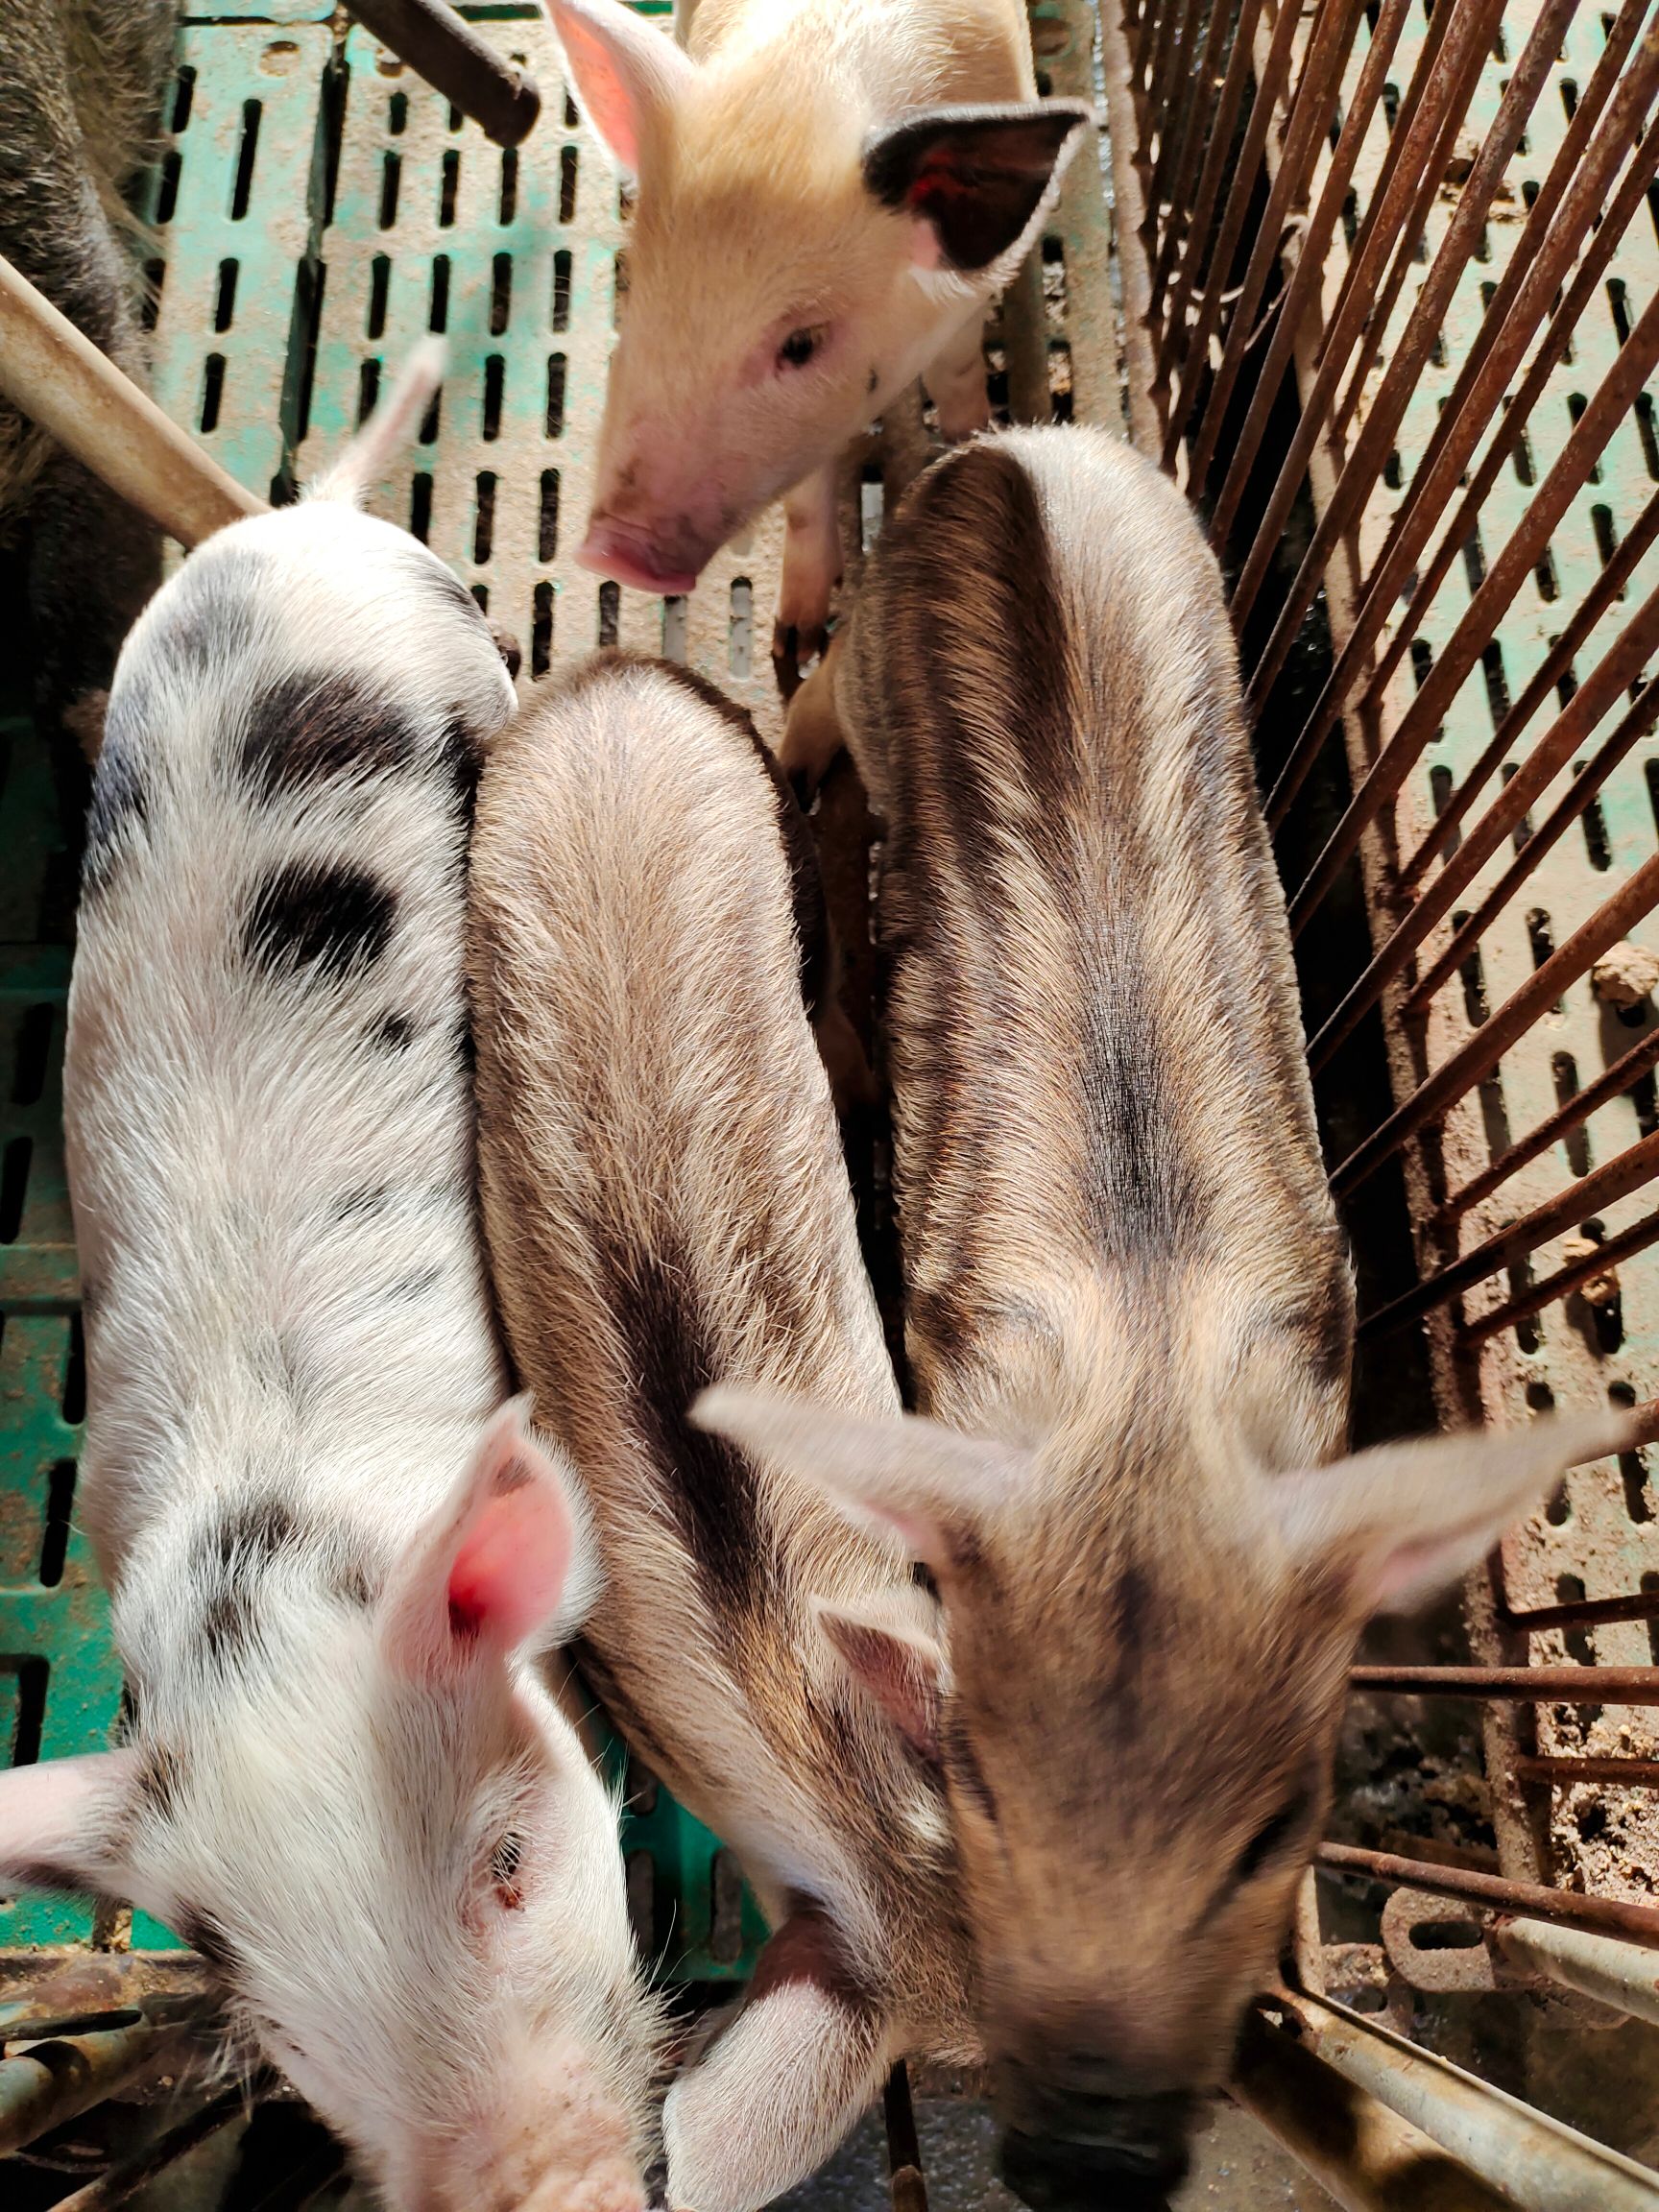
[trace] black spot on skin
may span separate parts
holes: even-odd
[[[255,651],[267,623],[263,609],[274,601],[277,589],[270,558],[246,544],[212,542],[191,555],[157,607],[165,613],[152,635],[152,642],[180,672],[196,680],[211,675],[231,681]]]
[[[220,1567],[227,1569],[265,1566],[304,1540],[291,1505],[281,1497],[245,1499],[211,1525],[207,1540]]]
[[[410,1273],[397,1279],[386,1286],[385,1296],[390,1300],[397,1302],[412,1302],[427,1295],[442,1283],[445,1270],[441,1265],[432,1265]]]
[[[383,1017],[368,1031],[369,1041],[386,1051],[400,1052],[408,1049],[414,1042],[417,1034],[417,1025],[410,1018],[397,1014],[390,1014]]]
[[[371,966],[386,949],[396,921],[397,898],[391,888],[359,868],[294,862],[268,875],[252,901],[244,926],[243,950],[249,962],[277,975],[312,969],[322,975],[339,978]]]
[[[135,1795],[141,1805],[163,1821],[177,1814],[182,1781],[182,1762],[175,1753],[159,1745],[153,1745],[144,1754],[135,1784]]]
[[[415,723],[374,688],[347,674],[301,673],[285,677],[257,695],[249,718],[239,761],[243,775],[265,797],[303,792],[311,784],[330,778],[381,776],[406,769],[419,757],[420,738]]]
[[[325,1585],[331,1595],[360,1610],[370,1610],[377,1599],[381,1584],[364,1560],[353,1551],[343,1556],[335,1555],[328,1560],[325,1575]]]
[[[228,1666],[237,1663],[256,1643],[262,1608],[260,1579],[273,1562],[308,1541],[289,1503],[277,1496],[244,1498],[205,1527],[199,1541],[202,1641],[215,1665]]]
[[[107,735],[95,774],[85,826],[82,886],[85,896],[94,897],[108,887],[122,854],[144,836],[150,817],[150,794],[138,762],[139,738],[120,710],[126,708],[127,692],[118,691],[107,721]]]
[[[631,1414],[639,1436],[656,1466],[660,1488],[676,1519],[715,1612],[752,1613],[765,1608],[774,1591],[776,1546],[766,1527],[758,1481],[746,1455],[729,1439],[693,1428],[685,1416],[693,1400],[716,1379],[687,1270],[661,1251],[617,1250],[601,1254],[605,1295],[632,1370]]]
[[[394,1193],[387,1185],[360,1186],[346,1192],[334,1201],[329,1210],[330,1219],[337,1222],[372,1217],[384,1211],[392,1201]]]
[[[201,1640],[215,1668],[227,1668],[240,1661],[255,1641],[256,1623],[248,1592],[228,1583],[222,1585],[206,1598],[201,1612]]]

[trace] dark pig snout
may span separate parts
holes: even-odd
[[[1184,2091],[1126,2096],[1110,2087],[1113,2070],[1105,2060],[1081,2054],[1040,2068],[1003,2061],[993,2072],[993,2105],[1006,2128],[998,2158],[1003,2179],[1033,2212],[1166,2212],[1169,2196],[1187,2174],[1197,2099]]]

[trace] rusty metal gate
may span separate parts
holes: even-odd
[[[1659,747],[1658,634],[1659,10],[1648,0],[1601,11],[1566,0],[1033,0],[1033,40],[1045,88],[1104,101],[1100,159],[1075,162],[1054,221],[987,341],[993,400],[1008,417],[1117,422],[1193,496],[1227,569],[1269,808],[1291,902],[1330,1161],[1361,1262],[1361,1359],[1379,1400],[1418,1362],[1442,1420],[1516,1419],[1557,1402],[1646,1405],[1659,1393]],[[282,490],[335,448],[421,330],[446,329],[455,367],[417,449],[376,503],[432,543],[525,648],[526,675],[608,641],[685,657],[779,727],[764,637],[781,543],[775,516],[717,560],[686,601],[622,594],[572,567],[625,257],[626,204],[565,93],[552,42],[528,3],[467,8],[485,39],[540,80],[541,124],[521,149],[500,149],[325,0],[236,0],[184,25],[168,155],[155,181],[156,390],[167,411],[251,490]],[[1580,1470],[1467,1595],[1467,1650],[1381,1651],[1356,1672],[1357,1706],[1403,1740],[1448,1728],[1457,1748],[1435,1787],[1476,1808],[1459,1828],[1368,1825],[1354,1797],[1306,1890],[1285,1983],[1251,2016],[1234,2092],[1348,2206],[1659,2207],[1659,2181],[1639,2162],[1540,2110],[1553,2052],[1622,2015],[1659,2024],[1659,1499],[1640,1451]],[[66,963],[44,925],[54,861],[45,852],[17,900],[6,1004],[21,1069],[6,1109],[7,1442],[26,1534],[0,1558],[0,1625],[16,1758],[98,1741],[120,1692],[70,1508],[79,1411],[51,1028]],[[155,1931],[52,1904],[0,1903],[0,2154],[173,2076],[204,1995],[196,1963]],[[641,1923],[672,1908],[685,1973],[740,1974],[754,1936],[724,1856],[652,1791],[627,1839]],[[851,463],[845,493],[865,541],[930,444],[918,397]],[[241,2112],[221,2096],[69,2199],[80,2212],[119,2204]],[[1509,2006],[1538,2046],[1501,2090],[1447,2057],[1471,2008]],[[282,2200],[298,2206],[336,2183],[328,2146],[300,2139]],[[915,2146],[902,2093],[890,2100],[895,2200],[916,2201]],[[19,751],[6,806],[43,805]],[[1620,2140],[1651,2151],[1659,2139],[1636,2110]]]

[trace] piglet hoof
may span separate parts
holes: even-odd
[[[780,620],[775,625],[772,650],[775,672],[781,695],[786,704],[795,696],[809,666],[822,656],[828,647],[829,636],[827,625],[799,626]]]
[[[489,625],[493,638],[510,678],[516,682],[522,666],[522,650],[517,637],[501,624],[492,620]]]

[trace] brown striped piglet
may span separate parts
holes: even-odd
[[[931,1644],[903,1643],[905,1682],[926,1684],[926,1725],[902,1724],[927,1744],[950,1807],[979,1974],[979,2016],[1008,2177],[1031,2204],[1161,2205],[1181,2174],[1196,2099],[1223,2079],[1243,2005],[1270,1975],[1323,1811],[1349,1662],[1367,1617],[1414,1602],[1470,1569],[1571,1463],[1616,1448],[1628,1424],[1607,1412],[1562,1417],[1506,1432],[1390,1445],[1344,1460],[1352,1331],[1351,1277],[1321,1165],[1282,897],[1254,788],[1231,631],[1216,565],[1176,490],[1114,436],[1045,428],[991,438],[942,460],[914,485],[881,537],[843,649],[799,698],[805,716],[839,720],[885,829],[879,905],[909,1349],[923,1416],[877,1419],[828,1403],[723,1388],[699,1412],[719,1435],[821,1484],[856,1526],[891,1528],[937,1581],[943,1620]],[[848,1658],[880,1697],[901,1661],[875,1630]]]
[[[434,392],[438,364],[427,350],[319,497],[224,530],[192,555],[133,628],[116,671],[87,828],[64,1082],[68,1150],[85,1307],[88,1414],[77,1502],[112,1597],[114,1633],[136,1710],[120,1748],[0,1775],[0,1882],[84,1889],[136,1901],[205,1955],[247,2038],[341,2134],[391,2212],[639,2212],[658,2020],[635,1961],[613,1802],[532,1664],[592,1598],[594,1554],[576,1478],[506,1399],[476,1224],[463,928],[467,841],[479,761],[515,698],[479,608],[431,552],[354,504]]]
[[[664,2118],[669,2200],[699,2212],[751,2212],[808,2173],[850,2128],[899,2053],[972,2056],[972,2003],[943,1795],[926,1748],[902,1733],[915,1655],[934,1648],[933,1604],[890,1531],[861,1532],[780,1464],[689,1426],[686,1407],[716,1375],[814,1396],[883,1434],[900,1404],[858,1240],[830,1091],[802,999],[822,988],[824,920],[805,826],[746,716],[687,671],[665,663],[604,656],[541,689],[493,753],[481,789],[470,876],[482,1193],[497,1294],[511,1351],[543,1425],[568,1449],[591,1500],[606,1585],[580,1645],[582,1666],[636,1752],[738,1853],[773,1931],[744,2004],[669,2092]],[[889,1662],[890,1726],[847,1658],[870,1646]],[[929,1726],[918,1695],[912,1731]]]
[[[675,41],[618,0],[543,0],[587,117],[638,190],[628,241],[628,292],[611,369],[587,539],[577,559],[599,573],[651,592],[686,592],[712,554],[781,493],[787,528],[775,652],[805,661],[821,643],[841,565],[835,496],[835,459],[918,375],[926,375],[947,438],[963,438],[989,422],[980,332],[987,305],[1023,259],[1093,112],[1077,102],[1037,100],[1025,7],[1005,0],[680,0]]]

